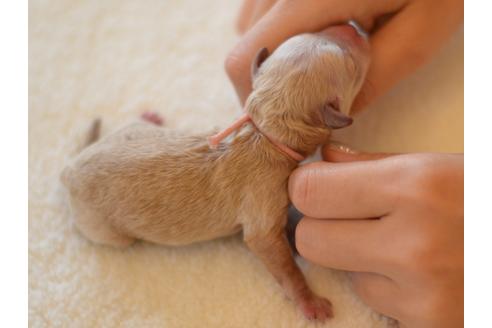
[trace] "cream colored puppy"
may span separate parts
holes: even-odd
[[[81,152],[62,174],[62,180],[69,192],[75,222],[80,231],[93,242],[120,247],[128,246],[138,239],[166,245],[183,245],[230,235],[242,230],[245,243],[262,261],[284,290],[288,297],[297,304],[306,317],[322,321],[332,315],[330,302],[316,295],[310,290],[294,260],[285,235],[288,203],[287,180],[301,158],[313,154],[318,146],[327,142],[331,129],[345,126],[351,123],[351,119],[342,113],[348,113],[350,106],[362,83],[368,67],[368,44],[350,25],[340,25],[316,34],[305,34],[293,37],[285,42],[268,57],[266,49],[260,51],[253,65],[253,90],[244,108],[249,117],[238,128],[234,136],[211,148],[207,141],[210,134],[189,136],[145,123],[133,124],[99,140]]]

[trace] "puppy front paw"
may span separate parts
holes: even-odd
[[[328,319],[333,317],[332,305],[330,301],[324,298],[320,297],[316,295],[311,295],[311,296],[303,299],[298,302],[300,308],[305,317],[309,320],[315,320],[320,322],[324,322]]]

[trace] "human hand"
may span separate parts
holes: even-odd
[[[348,271],[355,291],[365,303],[377,311],[399,321],[401,327],[463,327],[463,187],[464,166],[463,155],[453,154],[416,154],[396,155],[374,154],[353,154],[342,151],[324,148],[324,159],[335,163],[319,162],[304,165],[294,171],[289,181],[289,191],[293,204],[306,216],[299,222],[295,233],[297,249],[302,256],[311,261],[327,267]]]
[[[292,36],[302,33],[318,31],[330,26],[354,20],[370,33],[370,38],[372,62],[365,82],[352,107],[352,111],[357,111],[381,95],[407,75],[411,73],[428,60],[460,25],[463,19],[463,0],[376,0],[372,1],[356,0],[305,0],[301,1],[285,0],[244,0],[238,20],[238,30],[245,34],[227,57],[225,66],[242,104],[251,92],[250,65],[252,59],[259,49],[266,47],[271,53],[283,42]]]

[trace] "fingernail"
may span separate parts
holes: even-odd
[[[329,149],[334,151],[339,152],[350,154],[358,154],[358,151],[354,150],[346,145],[340,142],[332,140],[329,144]]]

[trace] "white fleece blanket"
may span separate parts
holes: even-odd
[[[136,116],[144,109],[156,109],[165,116],[167,126],[174,128],[203,130],[228,124],[238,112],[236,97],[223,71],[224,57],[237,39],[232,26],[240,1],[88,0],[31,0],[29,6],[29,326],[38,327],[314,327],[300,316],[262,265],[246,248],[238,236],[176,249],[140,242],[126,251],[92,245],[73,228],[64,192],[58,178],[60,170],[81,144],[87,127],[95,117],[101,117],[106,131]],[[463,151],[463,35],[460,31],[435,60],[397,88],[358,118],[352,127],[337,134],[337,139],[347,141],[358,149],[396,151]],[[321,268],[300,260],[304,272],[314,289],[332,300],[336,316],[326,327],[388,327],[390,323],[360,302],[352,292],[343,273]]]

